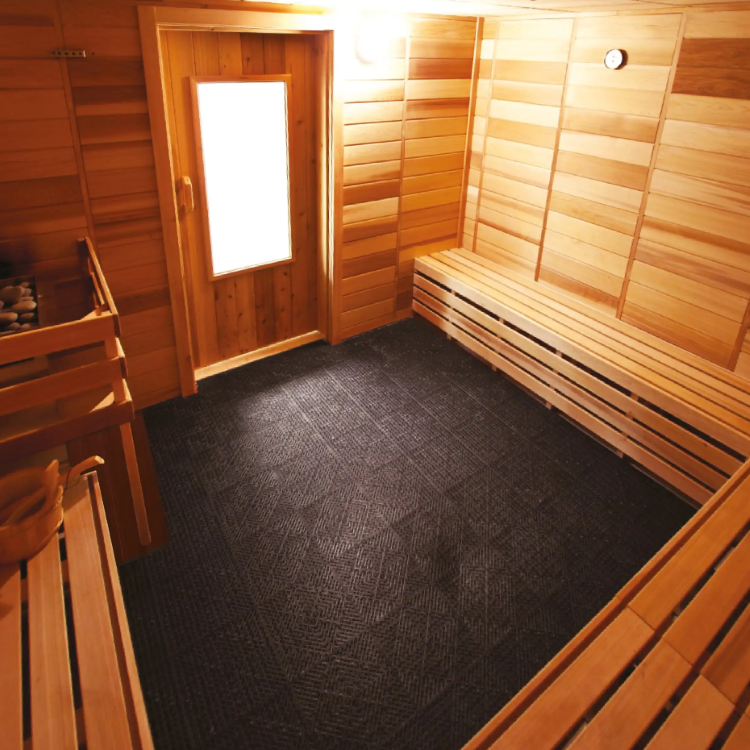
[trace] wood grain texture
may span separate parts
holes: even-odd
[[[0,64],[0,165],[12,204],[3,205],[3,238],[11,241],[76,231],[94,236],[116,275],[117,300],[125,319],[165,307],[164,263],[145,252],[164,253],[155,189],[154,166],[137,12],[134,4],[92,3],[87,0],[63,0],[59,6],[45,4],[33,26],[28,25],[29,13],[16,3],[0,18],[3,42]],[[406,36],[389,45],[388,58],[370,66],[352,59],[342,112],[347,148],[345,203],[349,205],[397,197],[392,186],[375,186],[408,173],[404,196],[457,187],[457,171],[463,169],[476,22],[410,16],[405,23],[411,49],[408,59]],[[258,337],[242,309],[255,309],[265,322],[260,339],[303,332],[311,315],[305,308],[302,286],[313,283],[315,268],[311,264],[295,276],[278,272],[269,283],[222,282],[221,305],[197,303],[201,320],[209,320],[208,336],[193,330],[193,346],[223,332],[216,355],[258,345]],[[152,403],[175,389],[174,332],[165,331],[154,339],[146,330],[127,337],[130,353],[146,370],[132,380],[134,396],[141,403]],[[201,47],[197,58],[202,69],[240,70],[253,58],[252,45],[232,33],[222,34],[222,49]],[[449,205],[428,197],[412,199],[415,207],[407,222],[434,223],[423,235],[445,231],[458,212],[455,202]],[[354,222],[347,236],[350,243],[390,235],[388,223],[376,218]],[[45,58],[51,48],[78,45],[95,53],[89,59],[64,63]],[[85,200],[52,181],[65,177],[81,179],[91,190],[91,212]],[[313,53],[292,54],[284,63],[311,74],[318,62]],[[318,232],[309,210],[298,222],[310,239]],[[402,138],[426,143],[410,147],[409,167],[402,170]],[[61,258],[37,261],[48,270],[74,264]],[[181,52],[168,52],[169,61],[179,70]],[[277,330],[268,324],[270,310],[281,319]],[[281,61],[279,56],[260,54],[264,65]],[[299,149],[311,150],[315,144],[299,139]],[[70,89],[65,92],[62,68],[66,66]],[[308,181],[303,192],[312,197],[314,181]],[[309,95],[299,102],[304,109],[313,105]],[[404,118],[410,123],[408,134],[401,132]],[[74,144],[81,150],[81,163],[76,162]],[[191,160],[172,154],[189,168]],[[395,143],[391,158],[387,153],[388,143]],[[428,214],[440,207],[443,215]],[[76,132],[71,132],[71,110]],[[51,200],[68,201],[52,206]],[[160,340],[162,349],[151,349]]]
[[[315,86],[312,76],[312,38],[273,35],[205,32],[169,32],[166,36],[167,53],[170,57],[171,86],[169,90],[174,114],[173,131],[176,135],[180,173],[191,175],[197,185],[197,165],[195,161],[191,103],[184,95],[184,86],[190,75],[291,74],[289,97],[293,120],[289,135],[290,160],[294,177],[292,184],[294,262],[288,265],[264,269],[210,282],[206,273],[202,230],[193,213],[182,215],[187,243],[192,324],[197,364],[204,367],[317,329],[317,244],[310,238],[315,235],[316,192],[308,187],[314,183],[314,161],[310,158],[315,140]],[[381,201],[373,200],[357,214],[353,206],[347,215],[349,221],[365,220],[383,215],[377,208]],[[356,142],[377,140],[377,136],[363,134],[352,139]],[[372,148],[368,146],[351,146],[355,149]]]
[[[408,36],[396,47],[407,65],[401,67],[401,81],[391,80],[391,92],[400,94],[395,101],[380,102],[379,88],[358,85],[354,78],[366,78],[360,63],[345,66],[350,80],[344,103],[345,131],[344,203],[344,245],[342,318],[341,323],[344,337],[393,320],[411,307],[411,259],[444,248],[456,237],[463,174],[476,23],[472,20],[460,21],[412,18],[405,24]],[[355,60],[353,46],[346,51]]]
[[[623,316],[627,321],[715,363],[732,369],[740,359],[747,329],[748,301],[743,244],[748,211],[750,160],[750,95],[746,90],[747,66],[746,11],[689,14],[683,43],[678,45],[682,17],[680,13],[578,16],[573,33],[571,20],[502,20],[497,24],[498,54],[490,36],[483,41],[475,122],[480,132],[473,140],[465,211],[470,231],[463,241],[507,267],[510,272],[529,276],[530,244],[539,243],[538,280],[599,309]],[[600,64],[605,52],[613,46],[628,50],[628,64],[620,71],[608,71]],[[570,55],[563,57],[566,27]],[[532,209],[547,210],[540,223]]]
[[[23,746],[23,703],[22,680],[22,662],[21,575],[19,565],[0,565],[0,643],[0,651],[4,668],[0,674],[0,684],[4,698],[0,708],[0,729],[10,750],[21,750]]]

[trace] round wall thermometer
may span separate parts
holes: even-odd
[[[608,51],[605,57],[604,62],[606,67],[611,70],[616,70],[621,68],[625,63],[625,54],[623,50],[617,49],[613,49]]]

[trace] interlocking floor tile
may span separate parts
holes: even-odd
[[[690,507],[419,320],[409,320],[362,335],[335,347],[317,343],[201,381],[199,395],[150,408],[145,415],[171,537],[166,546],[121,568],[121,578],[143,687],[157,750],[458,750],[543,666],[692,515]]]

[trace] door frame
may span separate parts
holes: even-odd
[[[196,379],[321,338],[335,343],[339,340],[336,287],[341,280],[336,268],[343,239],[343,145],[341,76],[334,76],[334,45],[341,43],[343,24],[335,14],[316,15],[278,11],[232,10],[143,6],[138,7],[141,42],[159,201],[182,396],[187,396],[197,392]],[[160,35],[161,30],[274,33],[318,35],[322,44],[315,77],[319,80],[318,137],[319,155],[318,194],[318,330],[197,370],[192,346],[176,186],[174,178],[172,144],[169,130]]]

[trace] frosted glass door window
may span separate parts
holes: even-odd
[[[211,82],[196,83],[212,267],[214,276],[292,259],[286,83],[282,81],[243,81]]]

